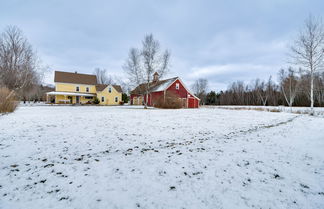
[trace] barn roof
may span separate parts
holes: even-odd
[[[54,80],[54,82],[66,83],[79,84],[95,85],[97,84],[97,80],[96,75],[83,74],[75,72],[76,73],[57,71],[55,71]]]
[[[166,80],[161,80],[154,82],[150,82],[150,87],[149,91],[152,92],[164,91],[165,89],[175,81],[179,78],[177,77],[173,77],[175,78],[164,79]],[[138,86],[132,91],[131,90],[131,94],[141,94],[145,93],[145,85],[148,85],[145,83],[143,83]]]

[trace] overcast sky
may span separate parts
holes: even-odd
[[[0,28],[1,32],[7,25],[16,25],[20,28],[36,50],[44,65],[48,65],[51,72],[56,70],[86,73],[92,73],[95,67],[105,68],[113,75],[124,77],[122,66],[126,58],[130,47],[139,47],[145,34],[152,33],[161,43],[162,49],[170,49],[172,66],[169,76],[180,76],[189,86],[196,78],[208,78],[210,89],[218,91],[226,88],[231,81],[242,80],[248,82],[257,77],[267,79],[271,74],[275,78],[280,67],[286,66],[286,57],[289,45],[296,36],[305,19],[310,13],[316,16],[324,14],[324,0],[244,0],[205,1],[201,0],[193,1],[185,0],[181,1],[173,0],[167,1],[137,0],[101,1],[61,0],[63,1],[0,0]],[[43,80],[47,83],[53,83],[53,73],[49,72]]]

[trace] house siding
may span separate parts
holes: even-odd
[[[102,91],[98,91],[97,93],[96,86],[94,85],[77,84],[59,83],[55,83],[55,91],[62,92],[86,93],[93,94],[97,94],[97,96],[100,102],[99,104],[102,105],[118,105],[122,99],[122,93],[118,92],[113,86],[110,86],[112,88],[112,92],[110,94],[108,91],[108,87],[107,87]],[[65,100],[69,100],[69,98],[72,98],[72,104],[76,104],[76,96],[72,96],[56,95],[55,98],[55,103],[59,104],[60,103],[66,103]],[[86,99],[85,96],[79,96],[79,101],[81,104],[85,104],[93,100],[94,99]],[[101,97],[105,97],[105,101],[101,102]],[[116,103],[115,101],[115,97],[118,97],[118,101]],[[79,91],[76,91],[76,87],[79,87]],[[86,90],[87,86],[89,89],[88,93]]]
[[[76,90],[76,87],[79,86],[79,90],[78,92],[83,93],[96,93],[96,87],[93,85],[76,84],[60,83],[55,83],[55,91],[73,92],[77,92]],[[86,92],[86,87],[89,87],[89,92]]]
[[[97,92],[97,96],[100,102],[99,104],[102,105],[119,105],[119,102],[122,101],[122,93],[118,92],[115,88],[111,86],[107,86],[104,90],[100,91]],[[105,101],[103,103],[101,99],[103,96],[105,99]],[[111,87],[112,90],[110,94],[108,88]],[[118,97],[118,101],[116,103],[115,101],[115,97]]]

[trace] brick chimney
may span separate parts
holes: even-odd
[[[153,75],[153,82],[157,82],[159,79],[159,75],[156,71]]]

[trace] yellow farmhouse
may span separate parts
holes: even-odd
[[[55,71],[54,79],[55,85],[55,91],[47,93],[47,102],[59,104],[89,104],[93,103],[94,99],[98,97],[99,104],[104,105],[118,105],[122,100],[122,90],[119,85],[103,84],[97,84],[97,79],[96,75],[83,74],[75,72],[75,73]]]

